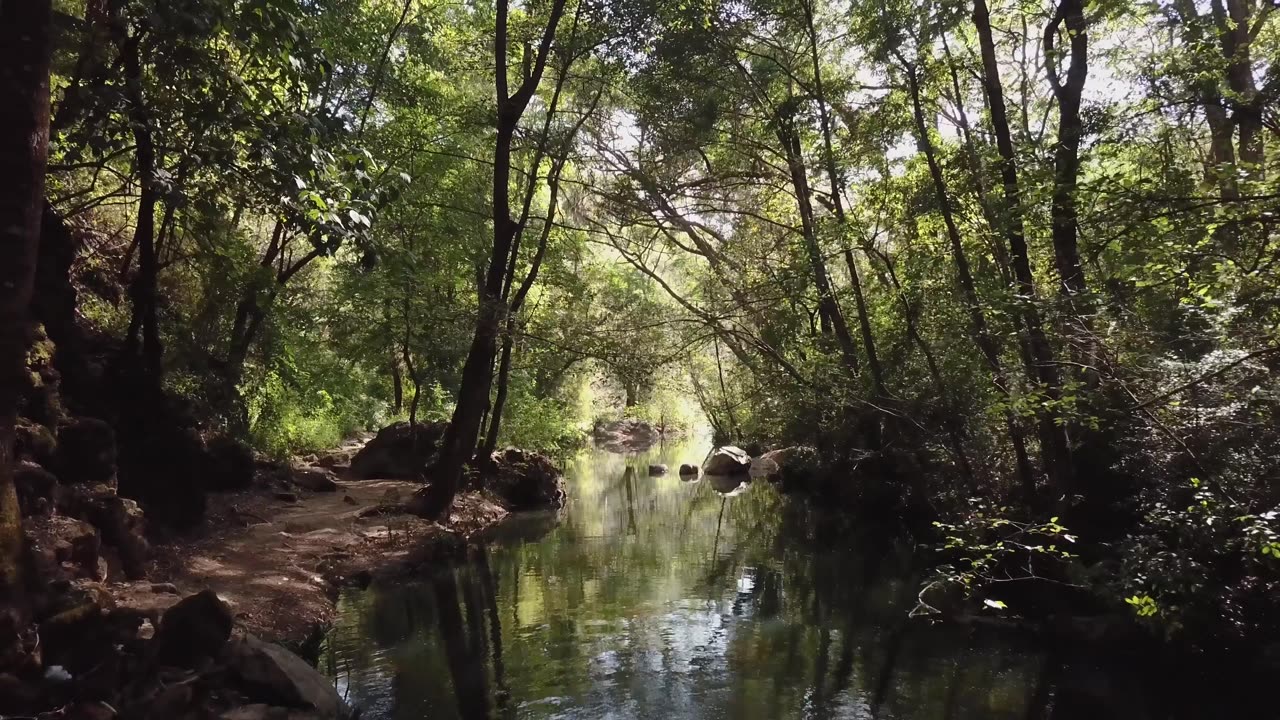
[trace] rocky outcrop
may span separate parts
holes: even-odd
[[[439,444],[447,428],[447,422],[421,423],[411,426],[406,422],[398,422],[379,431],[351,460],[349,474],[350,479],[418,479],[428,464],[437,453]]]
[[[51,515],[54,509],[59,488],[57,477],[36,463],[24,460],[18,463],[14,471],[14,481],[18,496],[21,512],[24,517]]]
[[[103,542],[115,550],[124,573],[131,579],[139,579],[145,576],[146,566],[150,553],[150,548],[145,536],[146,527],[143,513],[136,502],[119,496],[107,486],[76,486],[65,490],[60,509],[68,515],[89,522],[101,532]]]
[[[733,446],[723,446],[715,449],[709,454],[702,466],[703,473],[709,475],[735,475],[748,473],[752,460],[750,455],[740,448]]]
[[[510,510],[518,510],[544,508],[558,508],[564,505],[566,494],[562,474],[550,459],[539,453],[513,448],[509,448],[492,454],[490,467],[486,468],[482,480],[483,487],[497,495]]]

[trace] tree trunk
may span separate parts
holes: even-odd
[[[1011,397],[1010,387],[1000,359],[997,344],[991,335],[955,220],[947,187],[931,141],[922,106],[919,83],[915,68],[904,61],[918,139],[927,162],[957,270],[957,278],[963,299],[968,309],[974,340],[990,369],[993,384],[1007,400]],[[1015,454],[1017,471],[1024,489],[1031,493],[1035,491],[1035,477],[1030,464],[1022,431],[1011,409],[1005,408],[1005,422]]]
[[[433,471],[433,476],[419,503],[422,516],[435,518],[446,514],[459,487],[464,466],[475,454],[482,416],[489,407],[489,395],[499,327],[509,309],[501,296],[505,273],[511,258],[512,245],[519,228],[512,218],[510,196],[512,140],[521,118],[541,80],[566,0],[554,0],[534,62],[515,93],[508,93],[508,0],[498,0],[496,9],[494,55],[497,108],[492,191],[494,241],[480,294],[476,328],[463,369],[451,422],[442,440],[439,459]]]
[[[128,339],[128,350],[136,358],[141,360],[141,372],[148,387],[158,390],[162,376],[162,350],[158,327],[157,302],[158,266],[155,243],[155,218],[159,197],[155,182],[157,158],[149,120],[142,92],[142,76],[140,56],[141,35],[125,40],[122,56],[126,77],[128,112],[136,146],[136,157],[140,188],[139,204],[134,241],[138,249],[138,271],[129,288],[132,305],[131,333]],[[137,334],[141,332],[141,352],[139,356]]]
[[[508,393],[509,378],[511,369],[515,327],[514,317],[509,317],[506,326],[506,330],[503,336],[497,380],[497,387],[485,440],[479,453],[481,457],[487,457],[496,450],[500,431],[501,421]]]
[[[45,172],[49,133],[49,68],[52,44],[51,31],[52,16],[50,0],[0,0],[0,96],[6,99],[0,110],[0,175],[7,184],[0,196],[0,606],[19,608],[25,585],[23,574],[24,538],[14,479],[15,426],[19,391],[24,386],[28,345],[28,310],[33,285],[44,201]]]
[[[1082,94],[1088,71],[1088,42],[1083,0],[1060,0],[1060,4],[1045,31],[1044,42],[1046,64],[1049,80],[1058,103],[1059,117],[1057,141],[1054,151],[1054,184],[1051,203],[1052,239],[1062,291],[1070,297],[1086,292],[1086,282],[1078,247],[1078,215],[1075,195],[1080,166],[1079,151],[1083,133],[1083,125],[1080,112]],[[1055,43],[1060,26],[1064,25],[1070,41],[1068,55],[1070,63],[1065,80],[1060,77],[1056,61]]]
[[[807,0],[803,4],[809,41],[815,92],[817,97],[824,150],[824,164],[830,187],[832,208],[841,232],[842,240],[847,228],[840,181],[835,158],[831,120],[823,85],[818,48],[818,42],[812,4]],[[847,245],[844,249],[844,257],[850,278],[863,346],[872,379],[873,391],[878,398],[887,398],[884,372],[878,356],[859,274],[852,250]]]
[[[1051,403],[1061,399],[1061,384],[1056,362],[1037,307],[1037,293],[1026,240],[1016,157],[1010,129],[986,0],[975,0],[974,22],[978,32],[983,69],[983,84],[1000,159],[1000,172],[1003,194],[1001,225],[1009,247],[1009,257],[1015,278],[1021,321],[1026,337],[1026,354],[1030,363],[1028,370],[1029,379],[1043,388]],[[1051,405],[1042,404],[1037,410],[1039,434],[1044,467],[1058,489],[1065,491],[1071,484],[1072,462],[1064,427]]]

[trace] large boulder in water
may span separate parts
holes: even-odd
[[[727,475],[744,474],[748,472],[752,461],[751,456],[740,448],[733,446],[722,446],[713,450],[705,460],[702,467],[704,474],[711,475]]]
[[[492,465],[485,471],[484,487],[497,495],[513,510],[519,510],[551,507],[556,508],[563,506],[566,496],[562,475],[549,458],[538,453],[514,448],[508,448],[492,454]]]
[[[448,426],[445,422],[410,424],[406,422],[399,422],[382,429],[352,458],[349,473],[351,479],[417,479],[426,466],[438,451],[439,445]]]

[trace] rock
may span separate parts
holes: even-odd
[[[113,720],[119,716],[108,704],[100,702],[81,702],[67,707],[58,717],[67,720]]]
[[[379,431],[375,437],[359,450],[351,461],[349,474],[352,479],[417,479],[436,453],[440,442],[448,426],[445,422],[419,423],[411,427],[408,422],[398,422]]]
[[[338,486],[332,471],[326,469],[313,467],[294,469],[292,476],[293,484],[308,490],[320,492],[332,492],[337,490]]]
[[[150,591],[154,593],[169,594],[178,594],[179,592],[175,585],[172,583],[151,583],[149,587]]]
[[[700,473],[700,469],[697,465],[691,464],[681,464],[679,471],[679,476],[684,477],[693,476],[695,479]]]
[[[350,505],[357,505],[358,503],[352,496],[348,495],[344,495],[343,500],[344,503]]]
[[[63,483],[101,483],[115,487],[117,468],[117,456],[115,432],[109,424],[97,418],[80,417],[59,426],[57,434],[57,449],[54,460],[54,471]]]
[[[786,486],[795,486],[821,471],[821,460],[817,450],[809,446],[792,446],[765,453],[752,461],[750,472],[752,477],[782,482]]]
[[[285,502],[294,503],[299,502],[299,497],[296,493],[288,492],[276,492],[272,494],[274,498]]]
[[[492,454],[490,467],[486,469],[483,484],[485,488],[495,493],[513,510],[563,506],[566,496],[562,475],[549,458],[541,454],[514,448],[508,448]]]
[[[56,504],[56,493],[58,489],[58,481],[56,476],[38,464],[28,461],[21,461],[14,470],[14,480],[22,516],[27,517],[39,515],[47,516],[51,514]]]
[[[143,578],[146,573],[146,565],[150,555],[150,547],[145,537],[146,526],[144,514],[136,502],[119,496],[110,487],[100,485],[91,487],[76,486],[67,490],[63,502],[63,509],[68,515],[85,520],[99,529],[104,543],[116,549],[124,571],[129,578],[135,580]]]
[[[264,642],[249,634],[236,636],[228,645],[224,657],[229,671],[237,677],[251,698],[291,708],[314,711],[316,717],[330,719],[345,717],[347,710],[342,700],[328,679],[296,655],[277,645]]]
[[[702,468],[703,472],[708,475],[727,475],[744,474],[748,472],[751,464],[751,457],[743,450],[734,446],[722,446],[713,450],[704,462]]]
[[[219,720],[322,720],[323,716],[318,713],[262,704],[255,704],[242,706],[226,712],[219,716]]]
[[[668,466],[664,464],[654,464],[648,466],[648,472],[649,476],[656,476],[665,475],[668,471]]]
[[[155,660],[163,664],[191,668],[202,658],[215,657],[220,654],[230,637],[234,619],[230,609],[213,591],[207,589],[185,598],[165,613],[157,630],[153,642]]]
[[[27,683],[10,673],[0,673],[0,717],[7,717],[11,715],[27,715],[35,711],[42,699],[42,694],[39,689]]]
[[[216,435],[206,441],[207,464],[205,468],[205,487],[211,491],[230,491],[246,489],[252,485],[255,473],[255,462],[252,451],[247,445],[228,435]]]
[[[21,458],[27,458],[45,467],[52,467],[56,456],[57,443],[55,435],[48,427],[21,417],[17,421],[15,428],[15,456]]]
[[[27,531],[32,551],[39,556],[48,552],[56,564],[70,564],[78,569],[77,576],[98,579],[101,544],[101,537],[97,529],[90,523],[79,519],[58,515],[44,518],[34,518],[28,522]]]

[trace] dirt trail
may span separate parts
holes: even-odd
[[[264,488],[210,496],[205,529],[199,535],[158,546],[151,582],[172,582],[182,596],[208,587],[233,606],[238,622],[261,637],[295,647],[305,645],[332,619],[337,591],[345,583],[362,584],[379,575],[408,573],[462,547],[470,535],[503,519],[508,512],[483,494],[465,493],[458,495],[446,527],[401,512],[397,506],[410,498],[421,484],[396,480],[339,480],[337,492],[315,492],[295,488],[296,501],[281,500],[277,493]],[[149,604],[172,604],[179,595],[132,593]],[[119,587],[121,597],[130,597],[131,587]]]

